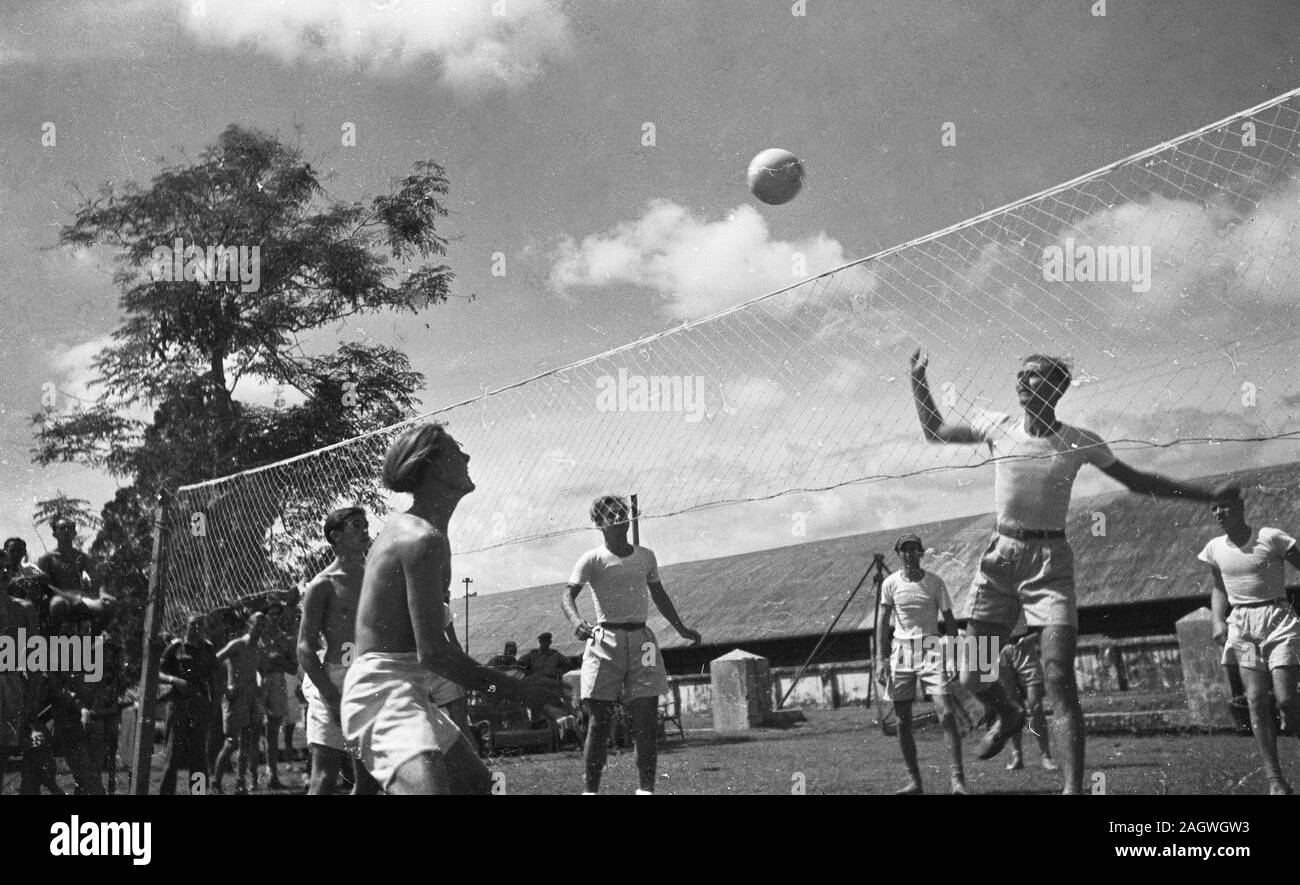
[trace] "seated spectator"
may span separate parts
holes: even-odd
[[[517,656],[517,646],[514,641],[505,642],[503,654],[495,655],[487,664],[487,666],[502,669],[516,668],[520,666]]]

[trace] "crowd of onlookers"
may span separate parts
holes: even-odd
[[[134,703],[123,652],[113,634],[107,631],[117,601],[100,591],[96,564],[76,546],[76,527],[71,519],[56,517],[50,524],[57,546],[31,563],[25,541],[17,536],[5,540],[0,558],[0,632],[16,655],[0,667],[0,783],[16,770],[20,776],[19,793],[63,792],[56,779],[56,759],[64,758],[79,794],[99,794],[116,791],[116,770],[122,710]],[[97,679],[83,667],[83,671],[26,666],[26,640],[35,637],[87,637],[101,649],[102,659],[96,667]]]

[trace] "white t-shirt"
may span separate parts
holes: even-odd
[[[648,583],[659,582],[655,553],[647,548],[634,546],[632,554],[621,558],[603,546],[584,553],[575,566],[569,583],[580,586],[591,584],[597,621],[618,623],[645,622],[648,612]]]
[[[1108,447],[1096,434],[1061,422],[1056,431],[1044,437],[1030,436],[1024,428],[1024,419],[998,413],[982,413],[971,425],[990,446],[998,459],[995,464],[995,506],[999,522],[1027,530],[1064,530],[1073,482],[1081,466],[1089,462],[1099,468],[1109,467],[1117,461]]]
[[[1243,546],[1239,547],[1231,542],[1226,534],[1210,539],[1197,558],[1218,568],[1222,576],[1229,603],[1233,605],[1285,597],[1285,557],[1289,549],[1296,544],[1296,540],[1276,528],[1258,527]]]
[[[944,582],[934,573],[926,572],[918,583],[905,579],[901,570],[888,576],[882,584],[880,604],[893,606],[892,624],[894,637],[900,639],[914,639],[939,635],[939,616],[942,611],[951,610],[953,606]]]

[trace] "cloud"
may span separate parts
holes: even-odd
[[[286,61],[340,61],[378,72],[393,72],[435,57],[441,64],[443,79],[451,88],[470,91],[498,86],[517,87],[538,78],[548,62],[564,57],[570,49],[570,24],[554,0],[502,0],[496,3],[447,0],[279,0],[172,0],[188,30],[200,41],[221,46],[248,46]]]
[[[822,232],[798,241],[772,240],[764,217],[753,207],[742,205],[721,221],[710,221],[671,201],[657,200],[635,221],[620,223],[609,232],[587,236],[579,243],[567,237],[556,250],[550,281],[553,290],[565,295],[573,287],[605,287],[616,284],[630,284],[650,289],[666,299],[666,312],[679,319],[698,319],[846,263],[843,246]],[[791,298],[808,297],[797,293]]]

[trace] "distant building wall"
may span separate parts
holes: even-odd
[[[1085,641],[1080,643],[1074,664],[1081,692],[1104,692],[1177,690],[1183,687],[1182,669],[1177,638],[1173,635]],[[869,698],[878,698],[879,685],[872,685],[872,665],[865,660],[814,665],[804,671],[784,704],[784,708],[837,708],[841,706],[865,705]],[[683,711],[707,715],[711,708],[711,688],[707,673],[669,677],[679,691]],[[798,667],[772,667],[774,708],[790,688]]]

